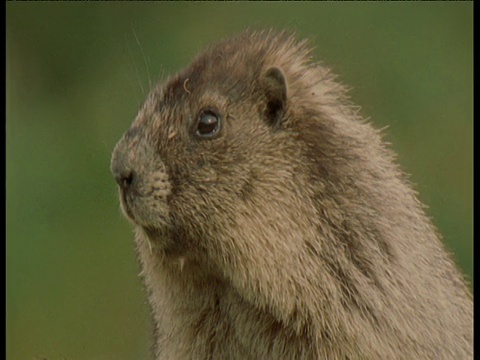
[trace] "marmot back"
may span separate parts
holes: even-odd
[[[133,124],[118,143],[112,158],[112,171],[120,187],[122,207],[126,216],[137,226],[136,243],[155,323],[156,359],[473,359],[473,303],[468,289],[442,244],[440,237],[378,132],[360,116],[344,90],[325,66],[311,62],[309,47],[286,32],[248,31],[210,47],[187,68],[153,89]]]

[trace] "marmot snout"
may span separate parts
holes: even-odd
[[[123,212],[137,227],[136,243],[155,323],[155,352],[157,359],[469,359],[473,357],[473,308],[471,296],[433,226],[378,131],[362,119],[341,85],[324,65],[311,63],[308,45],[285,33],[248,31],[210,47],[187,68],[153,89],[132,125],[119,142],[112,157],[112,171],[119,185]]]

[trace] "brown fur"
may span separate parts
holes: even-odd
[[[438,234],[377,130],[363,120],[347,97],[345,89],[323,65],[310,63],[310,48],[287,33],[249,31],[209,48],[186,69],[152,91],[132,126],[117,145],[112,160],[112,170],[122,187],[122,203],[126,214],[137,226],[136,242],[156,326],[156,359],[469,359],[473,357],[473,307],[470,292],[443,247]],[[191,129],[203,108],[215,108],[223,119],[220,136],[208,140],[196,138]]]

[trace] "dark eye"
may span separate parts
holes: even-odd
[[[196,130],[196,135],[201,137],[208,138],[212,137],[218,133],[220,129],[220,118],[214,111],[209,110],[201,113],[198,120]]]

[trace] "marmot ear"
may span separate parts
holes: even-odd
[[[280,125],[286,112],[287,94],[287,86],[285,78],[281,70],[275,66],[266,71],[263,77],[262,85],[266,103],[264,108],[265,113],[264,114],[267,121],[272,127],[276,127]]]

